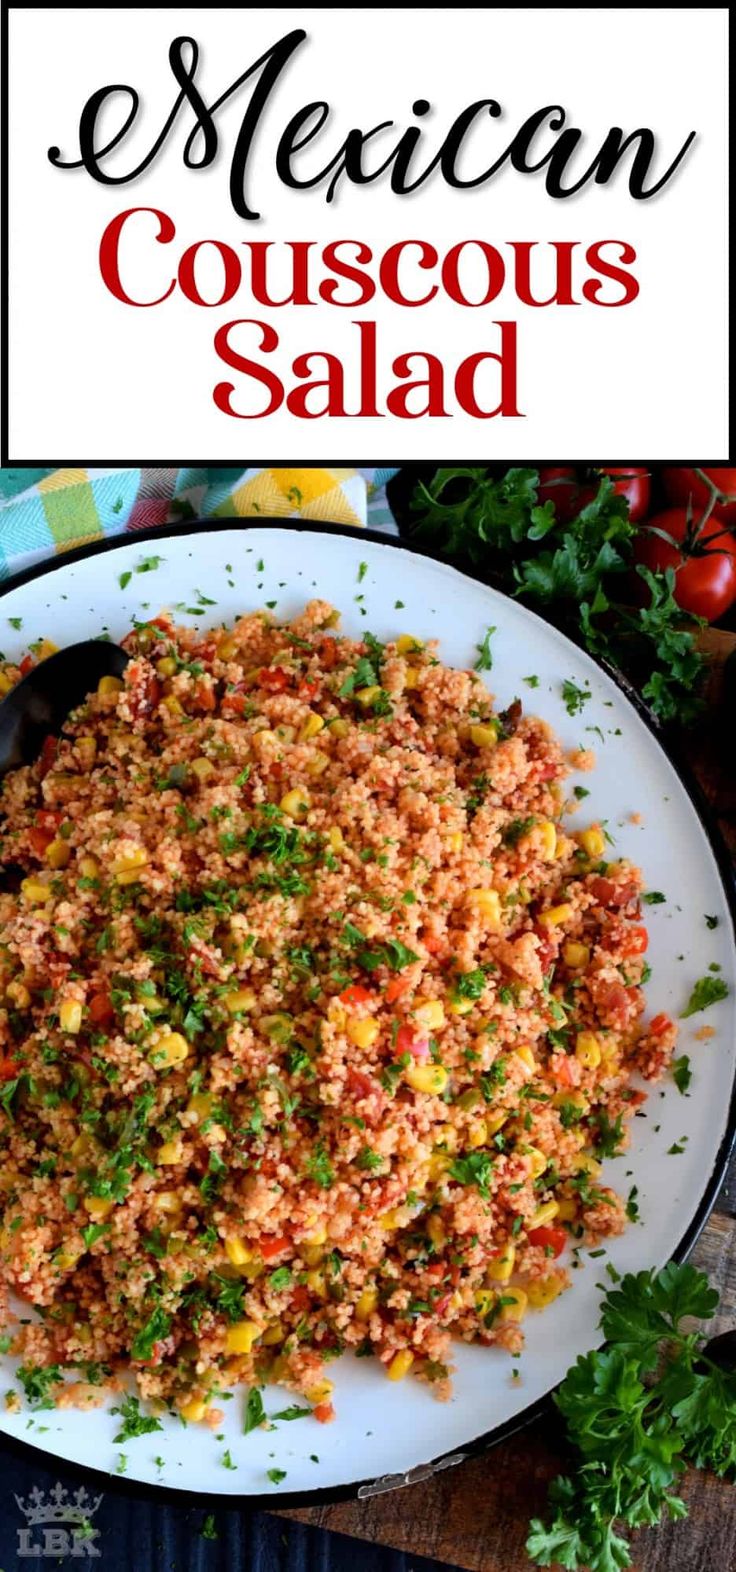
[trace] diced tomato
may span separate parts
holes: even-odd
[[[430,934],[423,934],[421,942],[429,953],[438,956],[444,953],[446,949],[446,939]]]
[[[617,884],[610,878],[600,876],[591,880],[589,887],[591,893],[598,904],[605,907],[618,908],[628,904],[635,896],[637,892],[637,886],[632,880]]]
[[[530,1243],[535,1246],[550,1250],[555,1258],[561,1254],[567,1245],[568,1239],[567,1231],[562,1226],[542,1226],[529,1231],[527,1236]]]
[[[259,684],[269,692],[275,693],[284,691],[290,682],[290,673],[280,667],[265,667],[260,670],[258,679]]]
[[[348,1087],[352,1095],[359,1099],[364,1099],[372,1095],[376,1090],[376,1084],[369,1075],[350,1066],[347,1073],[347,1079]]]
[[[624,955],[630,957],[642,955],[648,950],[649,938],[646,928],[640,925],[628,929],[622,946]]]
[[[396,1051],[399,1056],[408,1053],[415,1059],[419,1061],[426,1061],[430,1054],[429,1041],[427,1037],[418,1032],[411,1025],[404,1023],[399,1027],[396,1038]]]
[[[307,1311],[311,1308],[312,1302],[310,1292],[306,1285],[300,1284],[294,1288],[291,1298],[291,1307],[299,1312],[303,1312]]]
[[[314,699],[318,696],[321,686],[320,680],[316,674],[311,674],[307,673],[302,676],[298,682],[296,691],[298,697],[305,699]]]
[[[151,1355],[147,1358],[135,1361],[136,1364],[144,1367],[153,1367],[157,1366],[161,1363],[165,1346],[163,1341],[158,1341],[153,1344]]]
[[[160,680],[151,669],[141,664],[135,671],[129,682],[129,701],[131,713],[135,719],[141,719],[152,714],[160,701],[162,693],[162,686]]]
[[[436,1299],[433,1309],[438,1316],[442,1316],[449,1309],[453,1299],[453,1292],[447,1292]]]
[[[19,1062],[10,1056],[0,1056],[0,1082],[10,1081],[15,1078],[20,1068]]]
[[[21,661],[19,666],[20,676],[23,677],[31,671],[36,663],[33,656],[29,654],[26,654]]]
[[[54,832],[36,825],[30,829],[28,833],[31,846],[36,855],[40,857],[44,856],[47,849],[54,839]]]
[[[438,1261],[430,1264],[425,1267],[425,1275],[433,1279],[437,1278],[441,1279],[444,1275],[446,1270],[444,1262]]]
[[[540,924],[535,924],[533,931],[538,942],[537,947],[537,954],[543,973],[547,972],[551,963],[558,955],[559,940],[553,936],[554,932]]]
[[[671,1028],[673,1024],[670,1017],[664,1013],[658,1013],[652,1020],[649,1027],[649,1031],[651,1035],[658,1036],[663,1034]]]
[[[339,659],[339,650],[337,642],[334,638],[326,637],[320,640],[318,647],[318,653],[322,666],[326,669],[332,669],[337,663]]]
[[[248,700],[247,694],[240,686],[225,692],[221,701],[221,715],[227,718],[242,717]]]
[[[193,707],[200,712],[211,712],[216,709],[217,701],[215,690],[211,684],[203,680],[199,680],[196,684],[193,694]]]
[[[44,740],[39,757],[39,771],[41,778],[45,778],[54,764],[58,747],[58,738],[51,736],[47,736]]]
[[[535,778],[538,782],[544,782],[555,779],[559,773],[559,766],[553,762],[549,762],[540,765],[534,772]]]
[[[349,1005],[364,1003],[370,1001],[374,996],[370,990],[359,984],[350,984],[339,996],[340,1002]]]
[[[274,1236],[262,1235],[259,1241],[258,1249],[264,1261],[269,1261],[291,1247],[292,1241],[288,1235]]]
[[[109,1025],[114,1019],[114,1012],[109,995],[105,992],[100,992],[93,995],[90,1001],[88,1013],[90,1022],[96,1026]]]
[[[334,1405],[330,1402],[324,1402],[317,1405],[313,1410],[313,1414],[316,1420],[322,1424],[326,1424],[332,1422],[336,1416]]]
[[[41,809],[36,812],[35,819],[36,824],[41,827],[48,830],[56,830],[59,826],[62,820],[62,815],[60,811],[48,809]]]
[[[566,1056],[558,1055],[555,1060],[555,1078],[559,1086],[569,1089],[573,1088],[576,1084],[574,1078],[570,1059]]]
[[[390,979],[385,990],[385,998],[387,1003],[393,1003],[398,999],[410,988],[411,984],[410,979],[406,977],[397,976]]]

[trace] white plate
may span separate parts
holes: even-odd
[[[549,720],[567,747],[594,746],[599,760],[595,772],[584,777],[595,816],[607,820],[618,851],[643,865],[647,887],[665,892],[667,903],[647,908],[653,976],[647,990],[648,1008],[680,1015],[695,980],[716,962],[731,989],[728,999],[682,1024],[679,1052],[689,1053],[694,1071],[690,1095],[685,1099],[669,1079],[649,1097],[646,1119],[634,1119],[632,1146],[623,1158],[606,1163],[605,1178],[625,1195],[636,1184],[642,1220],[592,1262],[584,1249],[571,1290],[542,1314],[529,1316],[518,1380],[507,1354],[458,1344],[454,1398],[440,1405],[419,1382],[389,1383],[373,1361],[345,1358],[335,1365],[337,1421],[326,1427],[306,1419],[242,1435],[243,1395],[225,1404],[224,1440],[167,1418],[163,1432],[125,1443],[128,1479],[222,1496],[268,1495],[275,1499],[402,1474],[511,1427],[558,1383],[577,1354],[598,1344],[599,1284],[607,1259],[621,1272],[661,1264],[691,1241],[712,1203],[731,1131],[736,1041],[736,959],[729,901],[711,839],[678,774],[648,725],[616,683],[555,629],[514,602],[448,567],[374,536],[258,524],[258,528],[206,526],[165,538],[149,536],[55,563],[7,589],[0,600],[0,648],[14,658],[41,634],[62,645],[106,629],[114,639],[163,607],[195,606],[198,590],[217,603],[180,620],[207,626],[274,601],[278,615],[290,616],[315,594],[341,607],[345,632],[358,636],[367,628],[383,639],[402,631],[440,638],[442,661],[468,668],[487,625],[493,624],[491,685],[501,708],[519,694],[527,707]],[[78,1464],[113,1471],[121,1449],[112,1441],[118,1424],[108,1412],[58,1412],[10,1414],[1,1410],[0,1426],[8,1434]],[[592,691],[581,715],[570,718],[561,699],[561,684],[568,678]],[[264,1392],[266,1411],[283,1406],[283,1392]],[[696,1033],[705,1023],[717,1029],[713,1039],[698,1042]],[[269,1484],[268,1468],[287,1471],[281,1486]],[[155,553],[163,560],[150,572],[135,571]],[[230,1472],[221,1461],[227,1447],[237,1468]],[[12,1385],[12,1363],[6,1359],[4,1386]],[[532,691],[522,679],[538,674],[539,686]],[[718,918],[718,927],[708,928],[705,913]],[[681,1155],[667,1154],[686,1137]]]

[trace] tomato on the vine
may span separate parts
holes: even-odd
[[[592,479],[579,480],[574,466],[539,468],[538,501],[542,504],[552,500],[559,523],[568,523],[593,501],[599,489],[600,477],[607,476],[614,482],[614,494],[625,497],[629,506],[629,513],[632,523],[641,522],[646,516],[650,499],[650,473],[644,466],[602,466],[594,471]]]
[[[723,616],[736,601],[736,542],[722,513],[714,510],[701,526],[691,518],[689,508],[685,506],[670,509],[653,517],[639,533],[634,542],[634,555],[637,563],[655,571],[670,568],[675,570],[674,598],[683,610],[712,622]]]
[[[701,510],[709,503],[711,494],[707,486],[694,468],[676,466],[665,468],[662,473],[662,483],[668,501],[687,507],[689,502],[694,511]],[[733,499],[728,502],[719,500],[716,505],[718,513],[732,526],[736,525],[736,467],[707,467],[702,471],[724,496]]]

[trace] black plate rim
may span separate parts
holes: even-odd
[[[344,1485],[306,1491],[244,1495],[214,1494],[133,1480],[81,1464],[69,1464],[30,1441],[0,1433],[0,1445],[21,1459],[35,1458],[39,1464],[77,1481],[81,1476],[88,1484],[130,1497],[141,1497],[180,1506],[221,1511],[244,1509],[251,1511],[317,1507],[406,1486],[413,1481],[405,1475],[378,1476]],[[65,565],[153,540],[174,539],[220,530],[249,531],[276,528],[325,536],[338,535],[386,546],[441,563],[469,580],[475,577],[406,540],[371,528],[289,518],[261,517],[251,519],[227,518],[189,520],[88,542],[30,566],[0,581],[0,601],[19,586],[47,576]],[[736,943],[736,877],[726,845],[711,809],[681,749],[665,733],[632,684],[609,662],[597,661],[637,713],[677,773],[701,823],[721,878]],[[679,1263],[688,1255],[708,1220],[721,1187],[736,1139],[736,1065],[726,1127],[696,1212],[671,1257]],[[507,1439],[550,1411],[552,1390],[508,1420],[461,1446],[409,1471],[409,1475],[421,1471],[423,1477],[479,1455]],[[531,616],[546,621],[539,613],[527,609]],[[478,578],[474,581],[503,593]],[[577,642],[567,631],[565,635],[573,645]]]

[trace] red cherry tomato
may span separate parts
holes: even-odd
[[[694,511],[702,510],[711,498],[708,488],[693,468],[679,467],[667,467],[662,472],[663,487],[668,501],[687,507],[689,501]],[[718,502],[717,509],[721,516],[732,526],[736,525],[736,467],[710,467],[703,470],[720,492],[732,500],[725,502]]]
[[[684,610],[713,622],[722,617],[736,600],[736,541],[729,531],[724,515],[718,511],[712,513],[703,526],[693,550],[688,548],[688,512],[686,507],[677,507],[656,515],[638,535],[633,543],[636,562],[653,570],[674,568],[676,574],[674,595],[678,605]],[[667,540],[654,533],[655,528],[671,538]]]
[[[550,500],[554,503],[557,519],[566,524],[594,499],[599,488],[600,476],[608,476],[614,481],[614,494],[625,497],[629,505],[629,512],[632,522],[639,522],[645,518],[649,505],[651,488],[649,471],[643,466],[626,465],[617,467],[601,465],[591,480],[582,481],[578,478],[574,467],[542,468],[539,472],[540,481],[538,495],[540,504]]]
[[[364,1003],[369,1001],[374,997],[370,990],[359,984],[350,984],[339,996],[340,1002],[349,1005]]]
[[[649,471],[643,467],[631,466],[613,467],[603,466],[600,472],[614,480],[614,494],[626,497],[629,507],[629,515],[632,522],[637,523],[645,519],[649,507],[651,488]]]
[[[530,1231],[527,1236],[530,1243],[535,1246],[550,1250],[555,1258],[561,1254],[567,1245],[568,1239],[567,1231],[563,1227],[557,1226],[541,1226]]]
[[[261,668],[258,679],[261,687],[265,688],[267,692],[275,693],[284,691],[289,683],[290,675],[287,671],[279,667]]]

